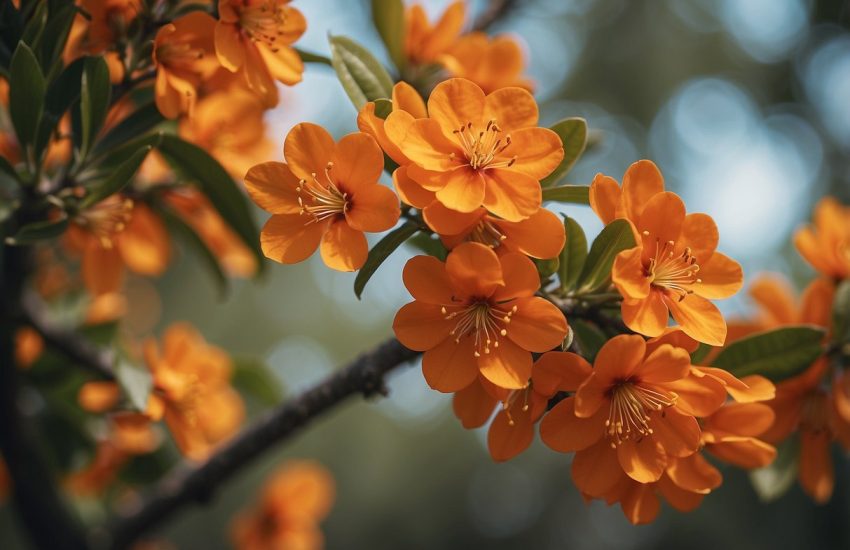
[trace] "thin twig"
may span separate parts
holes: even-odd
[[[386,394],[384,375],[420,354],[403,347],[396,339],[390,339],[362,355],[299,396],[269,412],[244,430],[201,465],[196,467],[181,466],[161,480],[143,502],[133,510],[116,519],[107,530],[93,533],[91,538],[94,546],[115,549],[127,548],[134,540],[174,515],[180,509],[190,504],[207,502],[222,484],[253,460],[276,445],[286,441],[313,420],[353,395]]]
[[[38,297],[31,293],[27,293],[22,299],[23,311],[25,322],[38,332],[47,344],[75,363],[86,368],[101,378],[114,379],[114,373],[112,368],[114,355],[112,350],[98,348],[78,334],[52,325]]]

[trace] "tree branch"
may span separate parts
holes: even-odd
[[[26,293],[22,299],[23,311],[25,322],[38,332],[48,345],[52,347],[74,362],[86,368],[103,379],[114,379],[114,373],[112,368],[114,355],[112,351],[98,348],[77,334],[52,325],[47,318],[46,312],[38,297],[31,293]]]
[[[517,0],[491,0],[489,5],[486,9],[474,22],[471,30],[476,32],[485,31],[495,23],[504,17],[517,7]]]
[[[385,395],[384,376],[393,369],[418,356],[419,352],[409,350],[392,338],[359,357],[304,393],[264,415],[244,430],[201,465],[196,467],[182,466],[165,477],[136,509],[115,520],[106,531],[94,534],[104,547],[115,549],[127,548],[137,538],[173,515],[176,511],[193,502],[201,503],[209,500],[220,486],[247,464],[269,449],[294,435],[313,420],[356,393],[368,396],[378,393]]]

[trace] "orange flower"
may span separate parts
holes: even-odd
[[[197,331],[187,324],[179,323],[169,327],[163,336],[161,353],[154,339],[146,340],[144,349],[145,361],[153,377],[153,388],[147,413],[152,419],[158,420],[162,413],[178,447],[184,455],[194,460],[204,459],[216,445],[227,439],[237,432],[245,417],[244,405],[240,396],[229,384],[232,372],[230,359],[224,351],[207,343]]]
[[[411,162],[387,135],[385,128],[385,120],[377,116],[375,112],[376,106],[375,102],[367,102],[358,114],[357,122],[360,130],[372,136],[380,146],[393,161],[402,166],[406,165]],[[392,111],[403,111],[415,118],[427,118],[427,111],[425,103],[417,91],[407,83],[402,81],[395,84],[392,91]],[[411,202],[402,194],[402,190],[397,188],[402,200],[408,204],[416,204]],[[428,201],[434,200],[432,196],[428,195]],[[416,193],[416,188],[411,192]],[[418,185],[413,184],[419,189]]]
[[[438,21],[433,25],[429,22],[424,8],[418,4],[411,5],[405,11],[405,56],[413,64],[425,64],[437,62],[440,58],[457,40],[460,36],[466,19],[466,3],[460,0],[451,4],[443,13]]]
[[[214,49],[213,37],[216,21],[207,13],[194,11],[163,26],[156,34],[153,51],[153,62],[157,69],[155,88],[155,98],[158,109],[167,118],[176,118],[181,114],[192,115],[200,81],[205,77],[209,77],[218,65],[213,53]]]
[[[402,307],[396,315],[393,326],[397,338],[410,349],[425,351],[422,363],[424,376],[431,387],[442,392],[459,391],[473,383],[480,374],[497,386],[508,389],[524,389],[532,373],[532,352],[542,353],[551,350],[562,342],[567,332],[567,322],[560,310],[551,303],[534,295],[541,283],[533,263],[527,257],[514,253],[507,253],[499,257],[489,247],[476,243],[464,243],[453,250],[445,263],[429,256],[417,256],[408,261],[403,272],[404,284],[416,300]]]
[[[758,438],[773,425],[775,416],[772,409],[764,403],[739,403],[729,402],[703,421],[702,432],[702,440],[705,450],[719,459],[745,469],[761,468],[770,464],[776,458],[776,448]]]
[[[84,9],[89,16],[86,41],[88,50],[92,53],[99,53],[115,44],[116,40],[125,34],[128,26],[137,16],[141,10],[140,0],[78,0],[80,7]]]
[[[817,503],[825,503],[831,498],[835,477],[831,451],[832,442],[838,440],[846,449],[850,449],[850,419],[841,415],[838,408],[842,397],[835,395],[831,398],[822,383],[829,370],[828,360],[824,357],[815,362],[806,372],[777,384],[776,399],[767,403],[775,412],[775,423],[761,438],[771,442],[781,442],[797,430],[800,434],[799,481],[804,491]],[[838,382],[836,388],[844,385]]]
[[[285,264],[300,262],[312,255],[321,242],[321,255],[327,266],[340,271],[354,271],[363,265],[369,252],[364,232],[380,232],[391,228],[399,218],[400,212],[397,198],[391,190],[378,183],[383,167],[383,154],[373,138],[363,133],[348,134],[336,144],[326,130],[314,124],[302,123],[291,130],[283,144],[286,163],[268,162],[252,167],[246,176],[246,185],[249,195],[259,206],[273,214],[261,232],[261,245],[266,257]]]
[[[710,216],[703,214],[686,214],[682,200],[675,193],[664,192],[663,177],[651,161],[640,161],[630,166],[623,179],[622,189],[612,178],[600,174],[595,177],[590,190],[590,205],[605,224],[616,218],[625,218],[632,223],[639,246],[618,254],[612,270],[612,280],[623,296],[622,313],[625,324],[634,331],[649,336],[658,336],[663,332],[671,315],[685,333],[698,341],[717,346],[723,345],[726,337],[726,323],[719,311],[709,300],[726,298],[737,292],[744,279],[739,263],[716,251],[719,237],[715,223]]]
[[[634,480],[643,483],[658,482],[673,457],[683,458],[696,453],[700,443],[700,428],[696,418],[708,416],[722,406],[726,393],[722,384],[712,378],[693,372],[688,351],[670,344],[671,337],[667,336],[648,342],[638,335],[620,335],[609,340],[599,351],[593,368],[579,355],[567,354],[565,367],[577,374],[586,373],[586,378],[576,390],[575,396],[564,399],[546,415],[541,424],[541,437],[548,446],[559,452],[578,451],[573,468],[574,478],[591,478],[588,483],[604,483],[598,477],[613,478],[620,468]],[[594,467],[587,457],[597,455],[609,447],[617,452],[602,466]],[[576,462],[589,469],[577,471]],[[591,491],[582,489],[593,496],[602,496]]]
[[[468,79],[480,86],[487,94],[502,88],[516,86],[533,92],[534,86],[532,81],[522,76],[525,69],[525,61],[522,49],[516,39],[507,35],[491,37],[482,32],[474,32],[462,36],[444,55],[440,56],[440,61],[452,76]]]
[[[219,0],[219,20],[215,29],[215,48],[220,64],[230,71],[243,73],[248,87],[260,96],[267,107],[277,105],[278,95],[275,80],[291,86],[302,80],[303,64],[299,54],[290,46],[306,31],[306,21],[300,11],[288,5],[290,0]]]
[[[480,427],[490,418],[497,403],[501,401],[501,409],[490,424],[488,435],[488,448],[495,461],[506,461],[523,452],[533,441],[534,425],[545,413],[550,399],[558,392],[573,389],[582,381],[574,379],[575,373],[563,367],[565,363],[563,352],[549,352],[542,355],[533,365],[531,379],[525,388],[518,390],[507,390],[496,386],[483,377],[454,395],[453,408],[456,415],[467,429]]]
[[[213,253],[224,269],[229,275],[239,277],[251,277],[257,270],[257,261],[253,254],[238,237],[214,209],[205,195],[196,189],[188,187],[166,193],[163,197],[197,233],[207,246]]]
[[[821,200],[815,208],[814,217],[814,227],[809,226],[799,229],[794,236],[794,243],[800,254],[818,271],[826,276],[841,279],[847,278],[850,274],[850,207],[843,207],[835,198],[828,197]]]
[[[23,369],[29,368],[41,355],[44,349],[44,340],[38,332],[29,326],[25,326],[18,329],[15,334],[15,361],[18,368]]]
[[[271,156],[274,144],[267,138],[263,105],[253,93],[233,87],[204,96],[196,105],[194,115],[180,120],[179,132],[182,137],[204,149],[212,156],[235,178],[240,180],[251,167],[262,162]]]
[[[416,119],[405,111],[395,110],[389,115],[384,126],[387,136],[411,163],[407,168],[407,175],[425,190],[434,191],[436,199],[447,208],[466,213],[472,212],[483,206],[497,216],[509,221],[519,221],[537,213],[541,204],[541,190],[539,181],[557,167],[564,155],[560,138],[551,130],[537,127],[538,111],[536,103],[530,93],[520,88],[504,88],[487,95],[476,84],[464,79],[452,79],[437,85],[427,102],[429,118]]]
[[[326,469],[317,463],[309,461],[292,461],[281,466],[265,484],[261,498],[256,508],[237,517],[232,524],[231,537],[238,550],[294,549],[303,550],[318,550],[324,547],[324,538],[318,525],[329,513],[335,497],[334,479]]]
[[[165,270],[170,257],[170,241],[162,221],[145,205],[117,195],[112,195],[75,217],[66,234],[66,243],[73,250],[82,253],[82,275],[84,284],[91,293],[95,295],[114,292],[121,288],[125,266],[142,275],[157,276]]]

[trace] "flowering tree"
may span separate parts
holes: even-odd
[[[749,291],[761,310],[756,318],[727,320],[714,303],[738,293],[745,279],[739,264],[718,250],[719,232],[710,215],[689,212],[651,160],[636,160],[620,179],[599,173],[589,185],[566,185],[566,177],[589,143],[586,121],[572,117],[542,128],[520,46],[512,36],[487,36],[486,27],[509,10],[511,2],[495,2],[470,31],[464,2],[455,2],[434,22],[415,4],[406,8],[400,0],[373,0],[373,19],[394,66],[385,68],[368,50],[347,37],[330,35],[330,59],[294,47],[309,23],[289,0],[220,0],[216,3],[152,0],[4,1],[0,4],[3,116],[0,120],[0,352],[0,449],[5,463],[3,482],[33,543],[42,548],[126,548],[192,502],[203,502],[250,462],[353,395],[385,394],[384,375],[421,355],[422,375],[432,390],[453,394],[453,411],[466,429],[488,426],[487,445],[494,461],[508,461],[527,449],[537,434],[552,451],[572,454],[572,480],[583,497],[618,504],[634,524],[654,521],[662,499],[679,511],[691,511],[723,481],[718,462],[761,472],[752,479],[764,491],[782,492],[769,472],[796,472],[804,491],[819,503],[830,499],[834,481],[830,449],[834,442],[850,449],[850,379],[845,376],[850,338],[850,209],[827,197],[816,208],[813,225],[796,233],[795,248],[819,273],[798,302],[781,277],[763,277]],[[328,269],[357,272],[353,290],[359,298],[375,271],[404,243],[419,250],[399,274],[412,298],[394,317],[392,337],[301,394],[282,401],[261,366],[240,364],[186,323],[171,324],[159,338],[118,332],[116,321],[126,313],[125,274],[154,278],[168,269],[176,242],[192,250],[223,289],[231,278],[252,278],[263,270],[304,261],[318,251]],[[287,463],[269,480],[257,504],[233,522],[233,542],[240,548],[313,548],[323,545],[319,523],[333,505],[334,479],[314,461]],[[312,63],[330,65],[357,110],[358,132],[336,138],[318,124],[297,123],[285,137],[282,162],[274,161],[263,115],[279,102],[279,85],[296,86]],[[578,222],[544,208],[552,201],[591,208],[605,227],[590,243]],[[80,495],[102,495],[112,516],[104,521],[81,521],[66,502]],[[142,493],[135,507],[121,506],[111,488],[121,485]],[[249,418],[243,399],[247,392],[266,400],[269,411]],[[45,439],[33,425],[60,424],[63,437]],[[22,396],[36,395],[45,406],[25,414]],[[168,440],[183,458],[156,462]],[[251,202],[270,215],[258,230]],[[88,463],[80,469],[72,459],[83,454]]]

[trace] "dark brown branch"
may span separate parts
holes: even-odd
[[[75,363],[86,368],[101,378],[114,379],[114,373],[112,368],[113,360],[113,351],[98,348],[79,335],[55,326],[51,324],[38,297],[33,294],[26,294],[23,299],[23,314],[26,322],[39,333],[48,345]]]
[[[126,548],[140,536],[174,515],[180,509],[190,504],[208,501],[220,486],[247,464],[274,446],[288,439],[313,420],[353,395],[386,394],[384,375],[420,354],[403,347],[396,339],[391,339],[362,355],[327,378],[322,382],[293,399],[266,414],[244,430],[203,464],[196,467],[182,466],[164,478],[138,507],[116,520],[105,533],[96,533],[94,538],[101,540],[102,546],[114,549]]]
[[[476,19],[472,27],[472,31],[485,31],[498,21],[510,13],[518,4],[517,0],[491,0],[488,6],[482,14]]]

